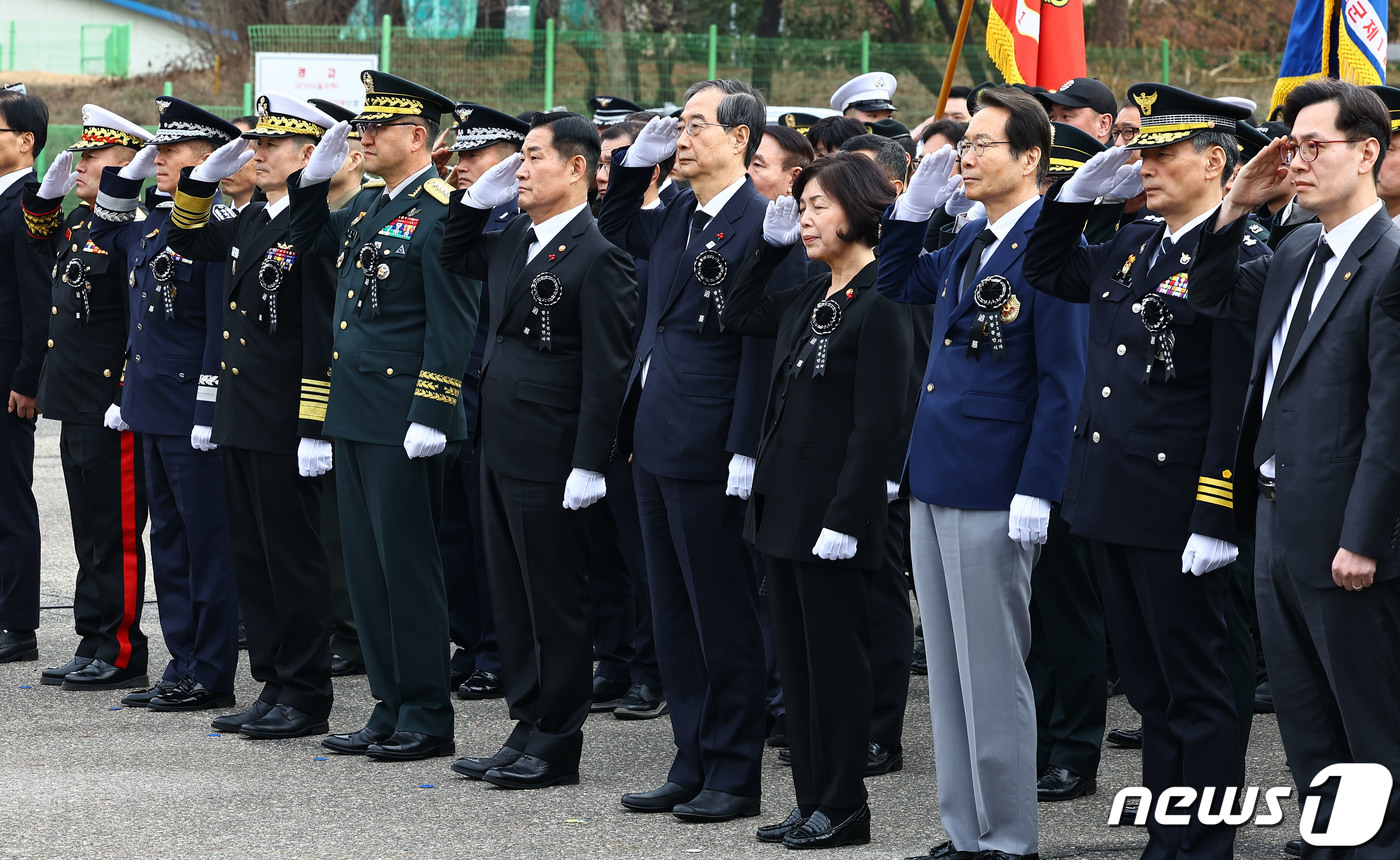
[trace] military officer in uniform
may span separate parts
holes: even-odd
[[[641,107],[632,101],[614,96],[596,95],[589,100],[589,108],[592,112],[592,122],[597,128],[602,129],[626,121],[630,115],[643,111]]]
[[[1249,334],[1237,326],[1211,321],[1188,306],[1190,264],[1205,221],[1220,201],[1236,160],[1235,124],[1246,116],[1242,109],[1164,85],[1139,83],[1128,92],[1142,112],[1142,129],[1129,145],[1142,155],[1141,176],[1149,207],[1163,219],[1127,224],[1107,243],[1072,249],[1094,201],[1126,178],[1129,152],[1118,146],[1093,157],[1068,181],[1050,190],[1028,243],[1025,273],[1032,287],[1091,307],[1087,375],[1077,417],[1063,512],[1074,533],[1091,539],[1108,630],[1129,701],[1143,717],[1143,782],[1156,795],[1171,786],[1239,786],[1244,776],[1234,696],[1225,666],[1227,635],[1225,610],[1238,538],[1232,514],[1235,486],[1232,456],[1249,370]],[[1180,828],[1150,820],[1146,858],[1230,858],[1235,829],[1227,825],[1206,826],[1196,817]],[[1268,252],[1263,243],[1246,238],[1246,257]]]
[[[148,686],[146,637],[139,624],[144,600],[146,560],[141,538],[147,519],[144,464],[140,439],[129,430],[116,432],[102,425],[106,410],[119,396],[127,331],[128,281],[119,261],[90,240],[88,234],[102,170],[106,165],[123,166],[154,136],[138,125],[96,105],[83,105],[83,129],[79,141],[55,158],[41,184],[27,188],[24,203],[27,230],[46,258],[54,260],[49,348],[39,383],[38,407],[47,418],[60,421],[60,454],[68,496],[78,568],[73,617],[79,642],[73,658],[64,665],[43,670],[42,682],[72,689],[107,689]],[[65,218],[61,209],[63,197],[75,188],[80,202]]]
[[[889,118],[897,111],[892,102],[892,97],[898,86],[897,78],[890,73],[877,71],[863,74],[851,79],[835,91],[830,100],[831,107],[846,116],[868,124]]]
[[[333,378],[323,432],[333,439],[348,584],[373,695],[379,699],[366,726],[354,733],[330,735],[322,743],[334,752],[409,761],[454,753],[453,713],[449,698],[448,621],[443,571],[437,543],[446,463],[469,434],[460,394],[477,319],[478,293],[440,264],[438,254],[451,187],[438,177],[430,156],[442,114],[451,112],[454,103],[434,91],[386,73],[364,71],[365,107],[355,119],[366,154],[365,168],[384,179],[385,187],[364,190],[344,209],[331,214],[326,200],[330,181],[345,164],[349,124],[339,123],[323,137],[305,168],[289,177],[293,246],[299,254],[332,256],[338,268],[331,362]]]
[[[93,242],[122,262],[130,289],[127,360],[120,402],[107,409],[106,426],[142,434],[151,527],[152,562],[162,629],[172,659],[155,687],[123,698],[125,705],[160,710],[194,710],[232,706],[237,652],[237,600],[229,553],[221,456],[211,438],[218,387],[222,324],[223,266],[196,262],[167,247],[173,193],[182,170],[198,165],[216,148],[238,137],[240,131],[230,123],[178,98],[157,98],[160,120],[157,134],[126,167],[104,167],[90,231]],[[136,217],[142,183],[154,175],[157,184],[147,197],[148,218]]]
[[[300,254],[290,243],[286,177],[304,166],[317,141],[335,122],[322,112],[283,93],[266,91],[257,98],[257,124],[182,177],[177,187],[169,246],[190,259],[225,263],[222,370],[212,438],[222,449],[233,564],[247,637],[251,673],[264,687],[250,710],[213,720],[214,729],[262,739],[324,734],[331,705],[327,560],[319,538],[321,479],[333,466],[331,443],[320,434],[330,389],[332,284],[329,258]],[[220,180],[241,170],[251,162],[265,201],[253,201],[228,220],[209,220]]]

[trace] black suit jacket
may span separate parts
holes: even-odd
[[[1382,311],[1379,300],[1400,250],[1400,232],[1382,209],[1369,221],[1339,260],[1312,314],[1289,366],[1281,369],[1282,381],[1269,407],[1276,412],[1275,441],[1279,548],[1302,579],[1319,588],[1335,587],[1330,568],[1338,546],[1378,560],[1376,579],[1392,579],[1400,573],[1395,547],[1400,520],[1400,323]],[[1190,304],[1204,314],[1256,324],[1251,377],[1235,459],[1237,473],[1253,475],[1253,458],[1272,343],[1321,234],[1321,225],[1309,225],[1292,232],[1274,255],[1243,262],[1238,254],[1248,219],[1241,217],[1217,234],[1214,216],[1206,222],[1191,276]],[[1258,498],[1245,482],[1238,486],[1235,510],[1242,523],[1252,522]]]
[[[605,473],[612,454],[618,414],[627,383],[637,299],[633,260],[603,237],[586,207],[527,264],[526,232],[533,226],[529,218],[517,218],[504,231],[483,232],[493,213],[461,204],[461,192],[453,194],[441,248],[441,263],[450,272],[490,283],[487,331],[482,361],[478,427],[482,462],[495,472],[517,479],[563,484],[573,468]],[[557,279],[560,297],[554,304],[542,308],[532,293],[532,283],[542,292],[550,279]],[[541,339],[547,313],[549,344]]]
[[[302,253],[290,243],[290,206],[284,208],[269,223],[264,223],[265,201],[246,205],[234,218],[195,225],[177,218],[167,240],[173,250],[192,259],[225,264],[220,392],[216,405],[213,440],[221,445],[270,453],[295,454],[301,437],[320,438],[330,389],[333,291],[333,262],[329,257]],[[180,181],[176,203],[205,198],[211,206],[219,185],[214,182],[198,182],[186,175]],[[282,274],[275,292],[267,293],[260,284],[260,271],[267,265],[269,280],[273,266]]]
[[[31,243],[21,205],[26,183],[32,176],[32,172],[16,179],[0,196],[0,290],[0,396],[8,398],[10,391],[36,397],[45,350],[45,332],[50,282],[50,266]]]
[[[814,376],[815,349],[805,350],[815,336],[811,326],[812,312],[832,284],[829,273],[811,279],[806,285],[764,296],[764,290],[774,271],[796,246],[776,249],[760,239],[740,275],[723,312],[725,325],[747,336],[777,340],[745,534],[762,553],[788,559],[876,571],[883,565],[888,506],[885,484],[891,449],[897,447],[908,406],[908,368],[913,356],[913,328],[899,306],[874,291],[877,263],[871,263],[848,284],[849,298],[839,293],[833,298],[844,307],[839,325],[826,338],[825,371]],[[811,553],[823,527],[857,538],[857,556],[843,562],[825,562]]]

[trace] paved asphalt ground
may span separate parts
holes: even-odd
[[[716,825],[686,825],[667,815],[630,814],[617,803],[622,793],[663,783],[672,750],[667,718],[631,723],[596,714],[587,723],[581,785],[517,793],[458,777],[449,770],[450,758],[399,764],[322,754],[319,738],[259,742],[210,732],[208,720],[217,713],[163,714],[119,707],[120,693],[68,692],[39,684],[39,670],[66,661],[75,644],[70,606],[75,567],[55,422],[40,420],[35,482],[43,528],[43,606],[39,662],[0,665],[0,856],[34,858],[121,857],[150,858],[261,857],[398,858],[774,858],[786,850],[756,842],[755,826],[783,818],[793,804],[790,775],[771,750],[764,767],[763,817]],[[903,772],[869,780],[874,842],[833,852],[839,857],[898,858],[921,853],[946,838],[939,824],[925,678],[915,678],[910,692]],[[1114,793],[1141,780],[1138,753],[1106,748],[1096,797],[1039,806],[1042,858],[1136,859],[1146,838],[1143,829],[1105,825]],[[485,755],[495,751],[509,730],[504,702],[455,702],[459,754]],[[1250,785],[1290,786],[1274,718],[1256,716],[1247,769]],[[368,683],[363,676],[337,680],[332,731],[354,731],[365,723],[371,704]],[[1296,809],[1281,826],[1240,828],[1237,857],[1282,859],[1282,843],[1298,834]],[[166,661],[153,602],[142,619],[151,638],[153,675]],[[1137,725],[1137,718],[1121,695],[1110,701],[1108,727]],[[257,697],[244,655],[237,692],[241,707]]]

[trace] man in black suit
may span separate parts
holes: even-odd
[[[26,228],[46,259],[54,260],[49,349],[39,383],[38,407],[47,418],[61,422],[59,448],[69,503],[78,569],[74,598],[74,623],[80,640],[71,661],[42,671],[42,683],[73,689],[111,689],[148,686],[148,647],[139,623],[144,600],[146,561],[141,537],[147,518],[142,440],[129,430],[115,431],[102,425],[106,409],[119,397],[127,334],[128,279],[119,262],[88,239],[102,168],[126,165],[153,134],[98,105],[83,106],[84,127],[79,141],[55,159],[42,183],[27,188],[24,201]],[[80,202],[65,218],[62,211],[63,198],[74,189]]]
[[[1291,91],[1283,106],[1291,137],[1274,141],[1243,169],[1216,217],[1207,222],[1192,276],[1191,305],[1205,313],[1256,325],[1251,380],[1235,455],[1235,471],[1258,482],[1236,494],[1235,512],[1241,526],[1257,525],[1256,586],[1261,631],[1280,730],[1301,803],[1321,801],[1315,831],[1323,830],[1343,792],[1335,779],[1315,780],[1332,764],[1374,763],[1400,775],[1400,737],[1394,729],[1400,694],[1393,658],[1400,648],[1400,571],[1395,544],[1400,527],[1400,375],[1400,324],[1382,311],[1382,291],[1400,250],[1400,235],[1377,196],[1376,183],[1390,140],[1389,114],[1376,95],[1344,82],[1319,79]],[[1301,227],[1282,243],[1275,257],[1244,261],[1237,252],[1248,214],[1290,177],[1297,188],[1297,203],[1318,216],[1321,227]],[[1392,785],[1378,833],[1361,846],[1331,850],[1306,845],[1304,857],[1394,858],[1400,850],[1400,792]]]
[[[591,610],[587,579],[591,513],[583,511],[604,497],[616,426],[630,362],[632,326],[636,311],[635,271],[627,255],[604,239],[587,207],[587,193],[597,168],[600,146],[596,129],[582,116],[560,111],[536,116],[520,152],[490,169],[452,206],[441,252],[444,265],[461,274],[493,283],[481,383],[479,416],[482,522],[508,702],[516,726],[502,748],[490,757],[460,759],[453,770],[509,789],[577,783],[583,724],[591,703]],[[494,208],[518,193],[520,207],[529,215],[499,233],[482,232]]]
[[[33,175],[33,164],[47,141],[48,109],[41,99],[17,91],[0,92],[0,197],[0,271],[7,273],[0,281],[0,391],[7,394],[7,409],[0,417],[0,663],[38,660],[36,633],[39,621],[39,578],[40,536],[37,504],[32,491],[37,388],[44,355],[45,308],[49,291],[49,268],[29,240],[20,204],[26,183]]]
[[[330,389],[332,285],[330,259],[301,254],[290,244],[287,177],[303,166],[333,120],[321,111],[280,92],[259,94],[257,124],[179,179],[169,245],[191,259],[226,263],[222,372],[212,438],[222,448],[231,554],[248,642],[250,670],[264,688],[249,710],[213,720],[213,728],[263,740],[325,733],[331,704],[329,573],[320,535],[322,480],[332,465],[331,443],[320,433]],[[234,218],[211,222],[209,215],[221,179],[239,172],[247,162],[254,165],[257,185],[267,200],[249,203]]]

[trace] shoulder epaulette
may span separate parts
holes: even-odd
[[[376,188],[381,188],[386,186],[386,182],[381,178],[377,179],[371,179],[364,181],[361,186],[361,189]]]
[[[450,195],[455,189],[445,181],[439,178],[432,178],[425,182],[423,188],[428,194],[441,203],[446,204],[450,202]]]

